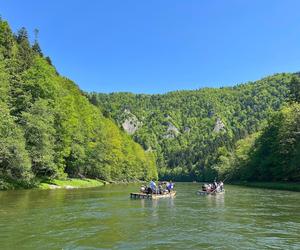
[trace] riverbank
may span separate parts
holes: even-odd
[[[37,186],[38,189],[62,189],[60,188],[67,189],[84,188],[97,187],[102,186],[106,184],[106,183],[107,182],[98,180],[85,178],[86,179],[67,178],[69,179],[63,180],[58,180],[56,179],[52,180],[48,180],[40,182]]]
[[[108,183],[104,181],[100,180],[86,178],[82,179],[76,178],[68,178],[63,180],[55,179],[46,179],[44,180],[36,179],[31,183],[30,184],[26,183],[18,182],[11,180],[0,180],[0,191],[3,190],[8,190],[29,189],[67,189],[84,188],[97,187],[102,186]]]
[[[279,190],[284,190],[300,192],[300,183],[298,182],[233,182],[229,184],[251,187],[257,188],[261,188]]]

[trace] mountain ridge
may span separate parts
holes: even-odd
[[[143,125],[131,136],[134,140],[142,145],[146,151],[149,147],[155,152],[160,175],[161,178],[171,178],[177,180],[201,180],[212,179],[219,174],[218,168],[220,156],[224,161],[232,153],[238,140],[245,138],[249,135],[260,131],[267,125],[267,121],[272,112],[278,111],[287,99],[289,82],[296,73],[279,73],[255,81],[228,87],[214,88],[204,88],[197,90],[172,91],[165,94],[137,94],[120,92],[107,94],[99,93],[88,93],[89,98],[92,103],[98,106],[104,115],[112,118],[120,125],[124,116],[124,110],[128,109]],[[172,123],[181,133],[177,136],[164,136],[171,118]],[[213,131],[218,121],[222,122],[222,131]]]

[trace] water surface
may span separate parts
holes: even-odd
[[[138,185],[108,185],[100,188],[69,190],[28,190],[0,192],[0,249],[149,249],[300,249],[300,193],[285,191],[279,191],[233,186],[226,185],[226,193],[213,196],[197,196],[196,191],[201,185],[192,183],[176,183],[177,195],[174,199],[146,200],[133,200],[129,199],[129,193],[138,189]]]

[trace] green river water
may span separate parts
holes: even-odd
[[[147,200],[133,200],[129,199],[129,193],[138,190],[139,185],[135,184],[123,185],[108,185],[100,188],[65,190],[28,190],[0,192],[0,249],[131,249],[279,249],[300,249],[300,193],[294,192],[259,189],[226,185],[226,193],[213,196],[197,196],[196,191],[201,185],[192,183],[176,183],[177,196],[173,199]]]

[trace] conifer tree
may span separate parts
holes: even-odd
[[[33,46],[32,47],[33,51],[42,57],[43,57],[43,54],[38,41],[39,30],[38,29],[34,29],[34,33],[35,37]]]
[[[289,88],[289,92],[290,90],[289,94],[290,100],[296,102],[300,103],[300,78],[297,76],[293,76],[290,83]]]
[[[18,52],[17,57],[19,65],[19,70],[20,72],[25,70],[29,68],[32,65],[33,61],[34,53],[30,45],[30,43],[28,39],[28,33],[27,31],[23,26],[18,32],[16,36],[16,41],[18,44]]]

